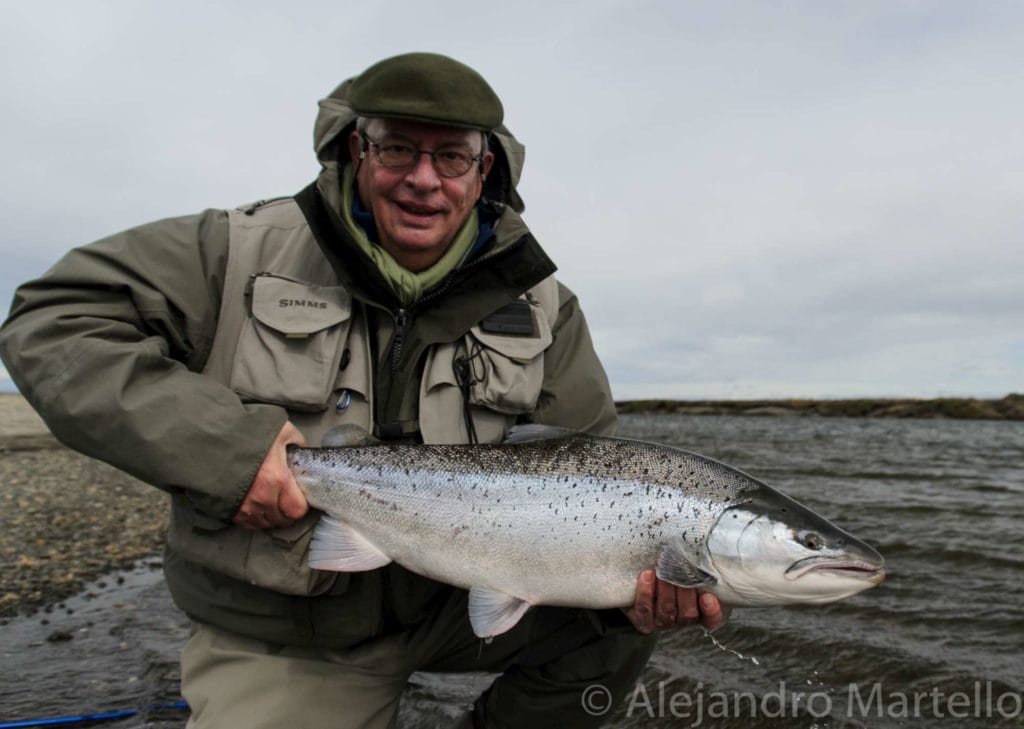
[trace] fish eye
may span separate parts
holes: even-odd
[[[811,532],[804,532],[799,539],[800,543],[805,547],[811,550],[817,551],[821,549],[824,545],[823,539],[817,533]]]

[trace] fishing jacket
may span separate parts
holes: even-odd
[[[576,298],[553,278],[554,266],[517,215],[523,204],[516,191],[523,149],[502,127],[490,138],[497,162],[483,193],[495,218],[493,239],[485,252],[451,274],[410,309],[401,309],[372,262],[349,237],[336,210],[345,139],[356,118],[344,101],[347,82],[321,103],[315,143],[323,169],[317,181],[291,198],[151,223],[74,250],[39,279],[21,286],[0,336],[0,352],[15,382],[62,442],[168,491],[173,505],[164,560],[167,582],[178,605],[194,618],[273,643],[344,646],[415,623],[427,615],[444,588],[395,564],[367,573],[341,574],[310,570],[304,562],[316,512],[285,529],[250,532],[230,524],[269,448],[286,419],[294,423],[313,446],[334,426],[355,423],[383,438],[409,438],[430,442],[496,442],[517,421],[556,424],[603,434],[614,428],[614,407]]]

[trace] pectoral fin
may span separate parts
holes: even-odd
[[[310,545],[309,566],[315,569],[346,572],[368,571],[389,564],[392,560],[346,523],[325,515],[317,525]]]
[[[470,590],[468,607],[470,620],[474,633],[479,637],[486,638],[495,636],[508,631],[516,625],[530,606],[525,600],[485,587],[474,587]]]
[[[656,575],[660,579],[682,587],[707,587],[717,584],[717,579],[694,564],[684,552],[682,546],[675,542],[669,542],[662,551],[656,565]]]

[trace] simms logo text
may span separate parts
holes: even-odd
[[[290,307],[297,307],[321,309],[327,309],[327,302],[319,301],[281,298],[279,301],[279,307],[283,308]]]

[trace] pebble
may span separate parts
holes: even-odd
[[[60,446],[53,439],[40,438],[31,441],[36,447],[0,451],[0,535],[0,562],[4,575],[0,596],[0,618],[58,609],[68,610],[61,600],[104,573],[129,566],[142,559],[159,568],[168,508],[166,494],[109,466]],[[9,427],[5,422],[26,423],[23,399],[5,394],[0,397],[0,447]]]

